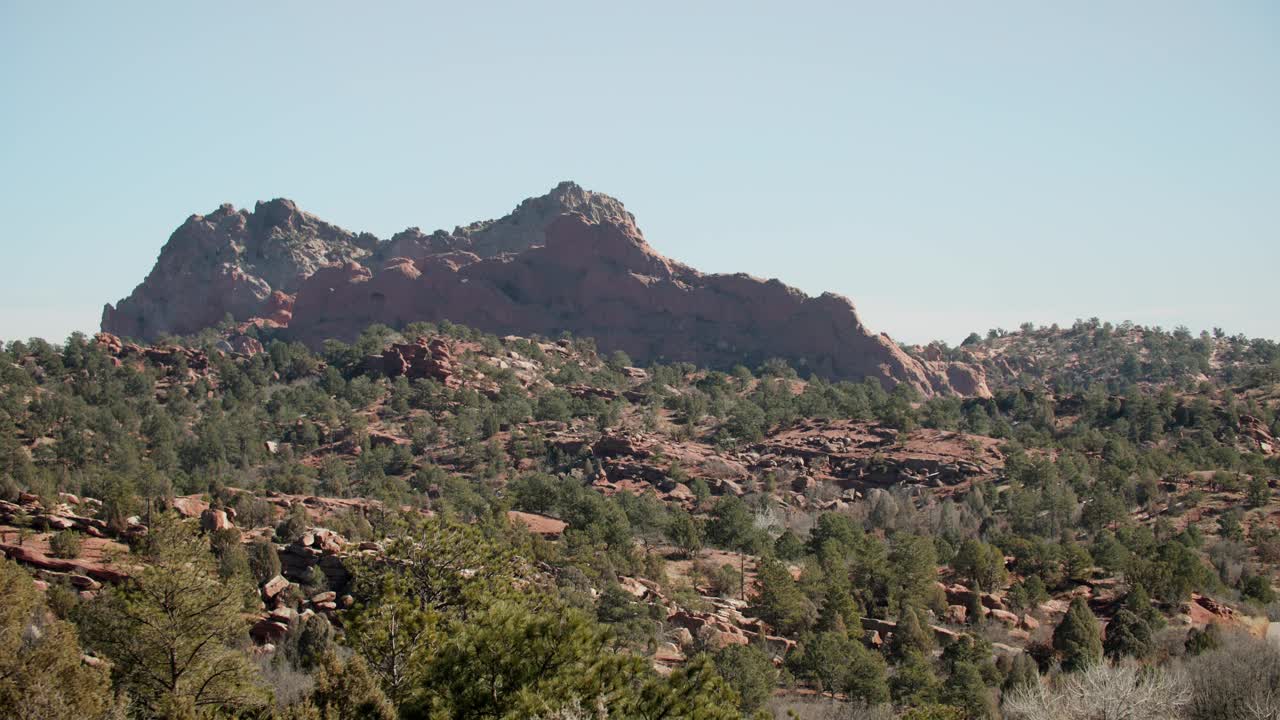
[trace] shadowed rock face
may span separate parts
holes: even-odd
[[[350,341],[372,322],[399,327],[411,322],[447,320],[493,333],[554,336],[563,331],[594,338],[601,350],[623,350],[638,361],[685,361],[712,367],[753,366],[777,356],[804,371],[835,379],[877,378],[887,387],[905,381],[923,393],[988,394],[977,368],[910,356],[886,336],[867,331],[847,299],[830,293],[813,298],[776,280],[765,281],[744,275],[707,275],[657,254],[645,241],[632,216],[615,200],[565,182],[543,197],[527,200],[504,218],[426,235],[413,228],[383,242],[324,224],[284,200],[260,205],[251,213],[223,208],[207,218],[193,217],[170,238],[155,269],[131,297],[104,311],[104,331],[150,339],[163,332],[190,333],[221,321],[228,312],[238,320],[269,316],[284,336],[316,346],[329,337]],[[279,293],[293,294],[291,314],[279,311],[284,303]]]

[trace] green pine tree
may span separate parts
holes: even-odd
[[[1096,618],[1082,597],[1076,597],[1072,602],[1068,611],[1053,633],[1053,646],[1061,657],[1063,669],[1069,672],[1080,670],[1101,660],[1103,651],[1100,628]]]
[[[901,659],[910,654],[915,653],[928,656],[932,651],[934,643],[931,631],[926,630],[920,621],[918,613],[914,608],[908,606],[900,613],[896,628],[890,639],[890,657]]]
[[[152,526],[140,554],[141,570],[122,586],[107,588],[99,599],[85,607],[84,625],[88,644],[112,660],[117,682],[128,694],[135,709],[145,716],[189,715],[215,708],[225,711],[249,710],[263,706],[269,694],[260,683],[259,673],[239,647],[247,638],[247,623],[241,612],[246,589],[233,578],[224,580],[206,541],[177,520],[162,516]]]
[[[941,688],[941,684],[930,659],[921,653],[912,652],[902,657],[890,682],[891,696],[896,703],[907,706],[920,706],[937,702]]]
[[[1127,657],[1144,658],[1152,651],[1152,631],[1146,621],[1128,609],[1120,609],[1106,626],[1106,636],[1103,645],[1105,656],[1112,660],[1119,660]]]
[[[980,669],[974,664],[962,662],[955,665],[951,675],[944,685],[943,693],[944,703],[962,709],[965,720],[989,720],[996,717],[995,703],[991,692],[984,682]]]
[[[96,667],[83,663],[75,629],[70,623],[52,618],[43,605],[41,597],[30,576],[15,563],[0,558],[0,595],[4,600],[0,605],[0,707],[9,718],[62,718],[105,719],[115,716],[116,702],[111,690],[109,672],[105,664]]]

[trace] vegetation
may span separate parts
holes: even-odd
[[[97,562],[99,539],[84,553],[85,528],[53,531],[22,508],[56,506],[66,493],[96,501],[76,506],[98,533],[128,544],[129,580],[113,584],[42,571],[43,595],[19,566],[2,563],[4,664],[0,662],[0,706],[21,708],[24,717],[468,718],[485,717],[738,718],[805,707],[798,698],[813,697],[849,716],[931,718],[1104,717],[1109,698],[1140,698],[1147,717],[1244,717],[1272,701],[1269,653],[1247,668],[1240,647],[1255,647],[1213,625],[1189,633],[1166,620],[1191,602],[1273,617],[1280,535],[1269,523],[1280,456],[1262,446],[1279,433],[1280,353],[1273,342],[1088,322],[972,338],[942,356],[984,364],[994,389],[992,398],[921,398],[907,388],[806,378],[777,362],[725,372],[672,363],[634,370],[624,356],[600,357],[589,340],[500,339],[457,327],[372,328],[355,344],[329,343],[320,354],[253,328],[266,351],[246,358],[216,352],[217,332],[181,341],[204,355],[140,356],[121,362],[82,335],[57,346],[37,340],[0,345],[0,485],[6,544],[31,545],[72,563]],[[801,422],[874,431],[885,449],[857,467],[837,467],[828,450],[788,465],[770,442]],[[365,368],[364,357],[417,332],[447,337],[459,348],[454,380],[386,378]],[[264,615],[262,587],[282,574],[292,604],[330,590],[351,603],[290,622],[271,652],[253,644],[248,629]],[[297,576],[281,551],[313,536],[317,524],[375,548],[343,559],[351,579],[333,582],[317,568]],[[922,478],[892,455],[911,442],[952,442],[987,466],[973,482]],[[203,530],[169,511],[178,495],[193,496],[234,518],[235,529]],[[528,532],[508,511],[523,511],[565,523],[563,533]],[[312,496],[356,502],[318,515]]]

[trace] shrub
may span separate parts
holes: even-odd
[[[1116,718],[1131,720],[1167,720],[1181,716],[1191,699],[1191,688],[1179,674],[1129,663],[1118,665],[1097,663],[1079,672],[1060,676],[1053,686],[1038,683],[1022,685],[1006,694],[1003,705],[1004,716],[1010,720],[1106,720]]]
[[[1280,714],[1280,649],[1266,641],[1241,634],[1226,638],[1219,649],[1208,650],[1187,663],[1191,692],[1187,715],[1190,720],[1223,720],[1239,718],[1271,719]]]
[[[50,539],[50,546],[53,556],[61,558],[75,558],[79,556],[82,548],[82,538],[79,533],[71,530],[64,530],[53,535]]]

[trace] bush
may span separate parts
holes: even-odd
[[[1009,720],[1091,720],[1111,718],[1125,718],[1129,720],[1168,720],[1181,716],[1191,699],[1191,689],[1180,675],[1131,663],[1116,665],[1097,663],[1079,672],[1060,676],[1055,684],[1050,686],[1041,683],[1027,684],[1011,690],[1005,697],[1003,705],[1004,716]]]
[[[1225,720],[1239,718],[1271,719],[1280,714],[1280,649],[1266,641],[1242,634],[1225,638],[1220,648],[1207,651],[1187,663],[1187,672],[1190,678],[1191,695],[1186,716],[1191,720]]]
[[[50,539],[50,546],[52,554],[56,557],[69,559],[79,557],[82,547],[82,538],[79,533],[71,530],[64,530],[53,535]]]
[[[281,563],[275,546],[268,541],[258,541],[249,546],[248,559],[250,568],[257,583],[263,583],[281,573]]]
[[[778,679],[778,673],[768,655],[756,646],[729,645],[718,652],[713,659],[719,673],[739,695],[739,708],[745,715],[749,715],[762,706],[770,697]]]

